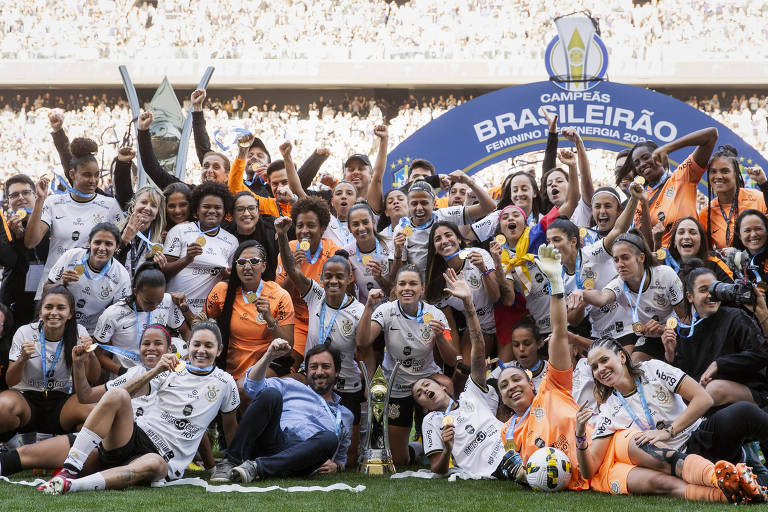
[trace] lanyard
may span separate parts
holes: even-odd
[[[614,394],[621,403],[621,404],[630,416],[633,422],[639,426],[643,430],[650,430],[654,428],[654,420],[645,398],[640,379],[636,379],[636,388],[641,400],[644,411],[648,424],[644,425],[640,419],[629,405],[626,399],[618,391],[614,391]]]
[[[638,322],[638,309],[640,304],[641,296],[643,292],[644,282],[645,282],[647,273],[645,269],[643,271],[643,275],[640,286],[637,296],[637,301],[633,306],[630,296],[628,285],[624,282],[623,286],[624,294],[627,300],[632,311],[633,322]]]
[[[317,249],[314,255],[311,254],[309,249],[306,250],[306,259],[308,260],[309,264],[314,264],[318,259],[319,258],[322,251],[322,240],[321,240]]]
[[[574,269],[574,273],[577,289],[584,289],[583,282],[580,277],[581,273],[582,262],[581,257],[581,252],[579,249],[577,252],[577,256]],[[564,280],[566,273],[566,269],[564,264],[561,271],[561,275]]]
[[[53,376],[57,364],[61,354],[64,343],[63,342],[63,338],[57,341],[58,345],[54,355],[50,372],[47,369],[47,360],[46,347],[47,341],[44,334],[44,329],[42,325],[40,327],[40,335],[41,353],[42,359],[41,363],[42,367],[43,381],[44,389],[47,393],[48,387],[48,378]],[[51,388],[53,388],[53,383],[52,381]]]
[[[696,325],[704,320],[704,318],[699,318],[697,313],[694,308],[692,319],[692,323],[689,325],[683,324],[682,322],[678,322],[676,330],[679,335],[685,338],[690,338],[693,336],[695,327]],[[688,336],[683,336],[680,332],[680,327],[685,328],[690,328]]]
[[[449,404],[448,406],[443,413],[444,416],[448,414],[451,410],[452,407],[455,402],[453,398],[449,397]]]
[[[676,273],[678,273],[680,269],[680,264],[673,258],[671,256],[667,250],[667,256],[665,259],[664,263],[672,268],[675,272]]]
[[[283,216],[282,209],[281,210],[280,202],[276,199],[275,198],[275,203],[278,210],[279,216],[280,217],[282,217]]]
[[[200,368],[202,367],[197,367],[187,363],[185,367],[187,371],[193,374],[202,375],[200,374],[205,374],[213,370],[215,365],[210,365],[206,367]]]
[[[99,344],[99,348],[103,350],[117,355],[137,362],[141,362],[141,358],[139,354],[135,352],[111,345]]]
[[[339,312],[347,301],[347,296],[345,293],[343,299],[338,309],[335,310],[333,315],[330,320],[328,330],[325,329],[325,315],[327,302],[324,298],[322,305],[319,317],[320,325],[319,324],[320,334],[320,343],[330,343],[330,339],[329,337],[331,332],[337,316]]]
[[[408,225],[415,230],[424,230],[430,228],[431,226],[437,218],[437,215],[433,213],[432,217],[429,221],[424,224],[420,226],[415,226],[412,222],[410,217],[405,217],[401,219],[400,224],[401,227]]]
[[[447,256],[443,256],[443,258],[446,262],[452,259],[460,254],[460,251],[456,251],[456,252],[452,254]]]
[[[419,301],[416,316],[412,316],[406,313],[404,309],[400,305],[401,312],[407,319],[412,320],[416,320],[420,323],[423,323],[423,305],[421,301]]]
[[[210,233],[219,229],[220,225],[217,225],[214,227],[205,231],[203,231],[200,225],[200,223],[198,220],[197,225],[198,229],[201,235],[204,235]]]
[[[264,280],[261,280],[255,292],[257,300],[260,296],[264,285]],[[241,286],[241,291],[242,297],[245,303],[247,304],[251,304],[242,288]]]
[[[381,261],[380,255],[380,244],[378,239],[374,237],[375,243],[375,251],[376,261]],[[359,245],[356,245],[358,262],[362,263],[362,254],[361,256],[362,251],[359,247]]]
[[[88,258],[89,250],[83,257],[81,261],[81,265],[87,278],[92,281],[98,281],[104,277],[109,270],[112,264],[113,259],[110,259],[96,276],[91,276],[89,271]]]
[[[140,327],[139,318],[139,313],[137,309],[137,305],[134,303],[132,306],[135,316],[135,322],[137,333],[137,342],[136,346],[138,347],[140,344],[140,342],[143,331]],[[152,324],[153,311],[149,311],[148,316],[147,325]]]
[[[341,408],[339,404],[336,404],[336,409],[334,430],[337,437],[341,434],[341,423],[342,425],[341,416]],[[323,397],[318,395],[326,411],[333,420],[334,414],[332,413],[328,404]]]
[[[343,246],[349,245],[354,239],[354,238],[347,228],[344,227],[342,223],[336,216],[332,217],[335,219],[340,233],[340,238],[343,238]]]
[[[725,213],[721,204],[718,205],[720,209],[722,217],[725,221],[726,225],[725,244],[726,248],[729,244],[730,240],[730,223],[735,210],[736,205],[738,201],[738,193],[731,204],[729,215],[726,217]]]
[[[158,243],[155,243],[150,240],[151,236],[151,231],[150,229],[148,236],[145,236],[141,231],[137,231],[137,235],[136,236],[142,240],[146,245],[147,249],[151,251],[154,246],[158,246],[162,247],[162,245]]]
[[[60,195],[68,193],[81,198],[90,199],[94,198],[97,194],[88,194],[81,192],[74,188],[70,186],[68,182],[61,176],[59,174],[53,173],[54,178],[55,179],[51,180],[50,187],[52,192],[57,195]],[[53,184],[57,181],[61,185],[65,187],[66,191],[59,190],[58,186]]]
[[[760,276],[759,269],[760,268],[755,265],[755,258],[762,253],[762,249],[752,257],[750,261],[750,268],[756,279],[756,281],[754,281],[758,283],[763,281],[762,277]]]
[[[510,426],[513,428],[508,428],[505,435],[506,441],[513,440],[510,436],[510,431],[513,438],[514,433],[519,423],[522,423],[527,417],[530,411],[532,404],[531,404],[522,416],[518,416],[515,412],[512,416],[510,420]]]

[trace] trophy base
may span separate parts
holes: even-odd
[[[391,462],[387,463],[382,461],[371,461],[367,462],[361,462],[358,467],[358,473],[370,475],[377,475],[394,474],[396,471],[394,464]]]

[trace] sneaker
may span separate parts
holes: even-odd
[[[38,490],[45,494],[54,495],[62,495],[68,492],[71,486],[71,482],[69,478],[62,476],[54,476],[52,479],[38,487]]]
[[[743,463],[738,463],[736,466],[736,470],[738,475],[740,488],[746,503],[763,503],[768,502],[768,493],[765,488],[760,485],[749,467]]]
[[[727,461],[721,460],[715,463],[715,469],[713,477],[713,484],[721,490],[727,499],[729,503],[740,503],[743,499],[743,494],[737,469],[733,464]]]
[[[47,492],[46,490],[54,478],[60,477],[68,481],[73,479],[78,478],[78,475],[65,468],[60,468],[53,473],[53,477],[47,482],[38,486],[36,490],[43,492]]]
[[[230,482],[230,475],[234,466],[235,465],[226,458],[218,461],[209,480],[210,482],[215,483],[225,483]]]
[[[240,465],[233,468],[230,473],[230,478],[232,482],[249,483],[260,479],[257,473],[257,465],[256,461],[246,460]]]

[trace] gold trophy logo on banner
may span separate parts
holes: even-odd
[[[388,433],[388,412],[391,387],[401,364],[396,363],[388,382],[380,365],[371,380],[364,363],[360,362],[360,367],[365,379],[366,386],[368,390],[368,430],[362,446],[360,462],[357,472],[374,475],[394,474],[396,470],[391,454]]]

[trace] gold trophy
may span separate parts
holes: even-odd
[[[391,385],[395,378],[400,366],[399,362],[394,366],[389,383],[384,375],[380,365],[371,380],[368,375],[364,362],[359,362],[368,391],[368,427],[367,434],[363,440],[360,461],[357,472],[372,475],[394,474],[396,470],[391,454],[388,433],[388,413]]]

